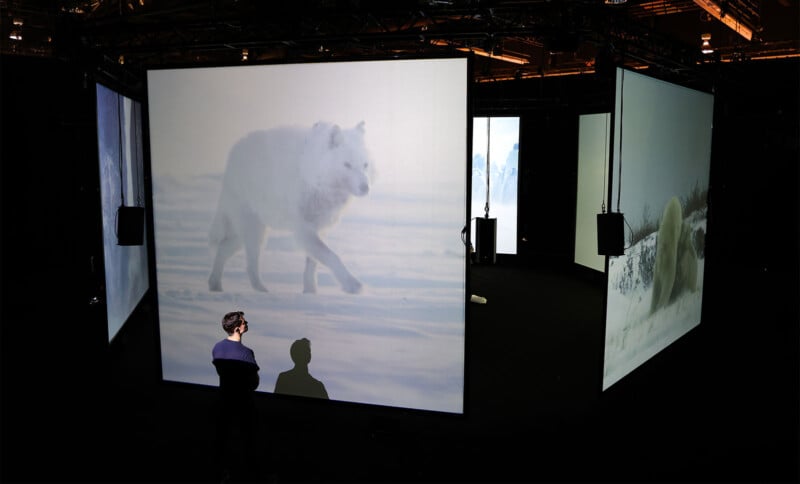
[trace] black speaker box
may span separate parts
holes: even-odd
[[[120,206],[118,210],[117,219],[117,229],[118,245],[124,246],[143,245],[144,239],[144,208],[133,206]]]
[[[624,218],[622,213],[610,213],[605,213],[597,214],[597,228],[598,254],[615,256],[624,254]]]
[[[476,218],[476,253],[478,263],[494,264],[496,261],[496,218]]]

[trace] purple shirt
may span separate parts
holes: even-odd
[[[252,363],[258,369],[253,350],[249,348],[240,342],[230,340],[226,338],[216,343],[212,350],[212,359],[215,360],[221,359],[228,360],[237,360]]]

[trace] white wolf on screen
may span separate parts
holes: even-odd
[[[330,249],[320,237],[320,232],[336,223],[343,209],[352,197],[366,195],[370,188],[371,161],[364,144],[364,121],[353,128],[343,130],[337,125],[320,121],[312,127],[282,127],[251,132],[234,145],[229,156],[218,206],[210,231],[210,243],[215,254],[208,283],[210,291],[221,291],[223,270],[226,262],[243,247],[245,252],[247,272],[253,289],[267,291],[260,277],[260,252],[269,229],[285,229],[293,232],[299,245],[306,252],[306,264],[303,277],[303,293],[315,293],[317,289],[316,273],[318,261],[330,269],[346,293],[359,293],[362,288],[361,282],[349,272],[337,254]]]

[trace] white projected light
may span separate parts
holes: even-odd
[[[578,170],[578,186],[576,200],[576,215],[574,261],[584,266],[601,272],[605,272],[605,256],[598,254],[598,241],[597,214],[607,210],[608,186],[610,146],[610,113],[580,115],[579,122]]]
[[[609,257],[608,274],[603,390],[613,384],[700,323],[703,288],[707,210],[714,96],[619,68],[617,72],[613,167],[611,193],[615,212],[624,213],[627,227],[624,256]]]
[[[108,335],[109,342],[115,337],[136,307],[149,287],[148,254],[146,245],[124,246],[118,245],[118,209],[120,205],[144,206],[143,148],[141,128],[141,104],[97,83],[96,88],[97,135],[103,229],[105,288]]]
[[[463,413],[467,250],[460,235],[467,220],[467,58],[448,58],[152,70],[148,72],[149,110],[162,367],[164,380],[211,385],[218,384],[210,353],[215,342],[225,337],[219,322],[227,311],[243,310],[249,323],[246,344],[253,349],[260,368],[260,392],[274,392],[277,375],[293,366],[289,350],[295,339],[308,338],[313,354],[308,371],[323,383],[331,400],[455,413]]]
[[[504,254],[517,254],[517,222],[519,135],[519,117],[474,117],[473,122],[472,177],[471,215],[475,218],[486,216],[487,202],[489,211],[488,218],[497,218],[497,231],[496,252]],[[476,241],[475,224],[472,224],[471,240]]]

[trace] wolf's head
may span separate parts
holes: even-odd
[[[342,189],[355,196],[365,196],[369,191],[374,172],[374,166],[364,143],[365,131],[365,123],[362,121],[354,127],[349,129],[342,129],[337,125],[326,123],[318,123],[313,127],[314,138],[324,143],[324,148],[322,152],[322,166],[331,184],[337,188]]]

